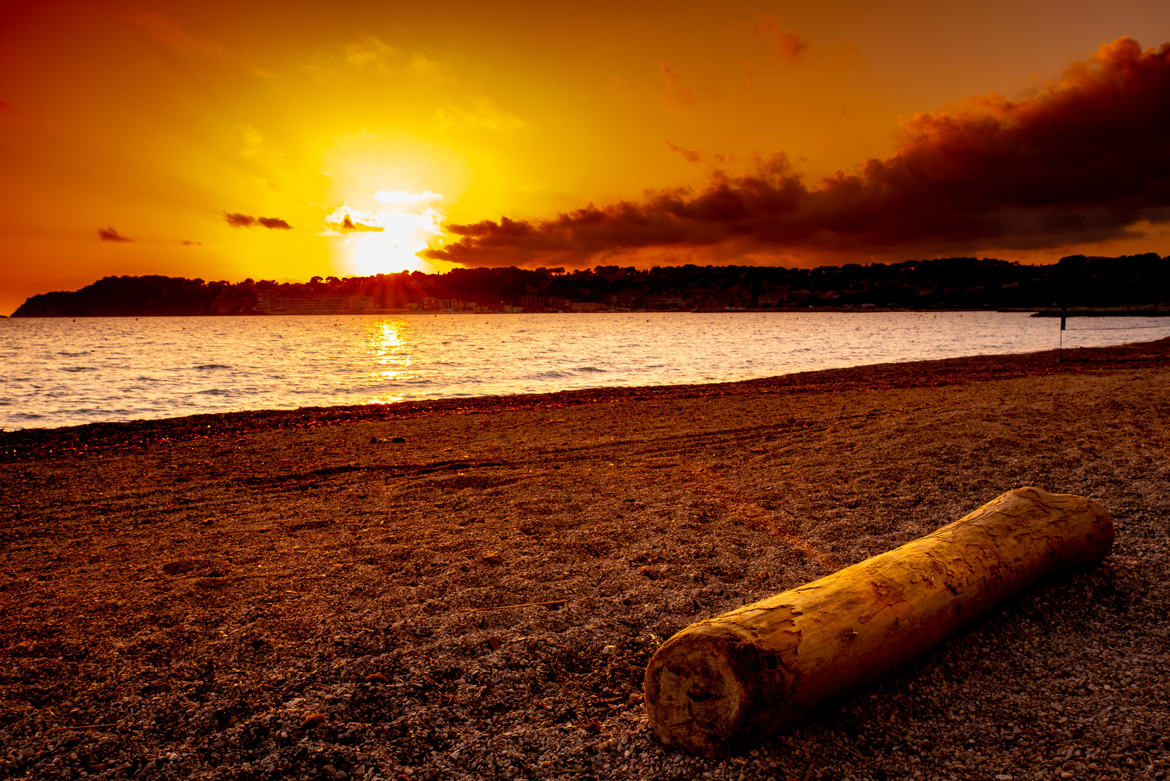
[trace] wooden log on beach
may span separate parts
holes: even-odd
[[[1098,561],[1108,553],[1113,539],[1112,521],[1106,511],[1094,500],[1024,487],[1004,494],[966,516],[928,535],[807,584],[688,627],[665,642],[650,660],[645,676],[645,698],[650,725],[664,744],[708,756],[719,756],[761,742],[820,703],[875,680],[932,647],[963,624],[1042,577],[1074,565]]]

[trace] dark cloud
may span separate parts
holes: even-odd
[[[224,215],[226,222],[233,227],[253,227],[257,225],[270,229],[274,229],[287,230],[293,228],[290,224],[281,218],[261,217],[258,218],[253,216],[240,213],[225,212]]]
[[[240,213],[234,213],[224,212],[225,221],[232,227],[250,227],[256,225],[256,219],[254,217]]]
[[[133,240],[120,234],[119,234],[115,228],[111,226],[104,228],[98,228],[98,233],[100,240],[112,242],[130,242]]]
[[[1124,38],[1103,46],[1092,59],[1069,68],[1059,83],[1019,101],[992,96],[967,101],[959,108],[915,117],[900,128],[898,151],[890,158],[869,160],[850,172],[836,172],[815,188],[807,187],[781,154],[746,176],[716,175],[703,191],[678,190],[650,193],[641,201],[587,207],[535,222],[508,219],[445,227],[459,239],[425,255],[470,265],[537,263],[556,265],[586,264],[604,255],[704,250],[710,254],[749,253],[840,256],[998,249],[1037,249],[1137,235],[1133,226],[1141,220],[1170,221],[1170,44],[1143,52],[1134,40]]]
[[[384,227],[353,220],[350,214],[344,214],[343,218],[340,222],[332,221],[327,221],[328,226],[341,233],[362,232],[381,232],[385,230]]]

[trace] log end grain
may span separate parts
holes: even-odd
[[[663,744],[710,757],[722,756],[739,747],[754,744],[774,730],[774,721],[785,714],[784,703],[790,699],[794,681],[792,674],[774,656],[762,654],[751,638],[740,634],[735,628],[713,623],[703,623],[675,636],[658,649],[647,668],[645,679],[646,703],[650,724]],[[762,701],[771,704],[768,714],[760,713],[758,706]]]

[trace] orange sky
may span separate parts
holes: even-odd
[[[236,281],[452,268],[452,264],[566,265],[599,262],[862,262],[957,253],[1045,262],[1072,253],[1170,252],[1166,171],[1134,154],[1146,137],[1140,123],[1160,120],[1170,102],[1154,51],[1170,39],[1170,5],[1165,0],[1100,2],[983,2],[958,10],[936,2],[546,4],[461,2],[312,4],[289,2],[9,2],[0,3],[0,255],[4,260],[0,312],[9,312],[35,292],[77,288],[106,275],[151,273]],[[971,170],[951,160],[958,142],[970,146],[981,117],[1038,130],[1028,143],[1049,145],[1053,122],[1080,123],[1078,109],[1113,87],[1091,74],[1109,69],[1131,87],[1162,110],[1116,114],[1124,132],[1096,129],[1092,138],[1130,150],[1087,173],[1107,204],[1043,193],[1022,177],[1062,180],[1040,165],[1012,164],[1011,194],[991,187],[972,202],[902,192],[908,161],[927,161],[929,186],[970,189]],[[984,219],[962,224],[933,203],[974,209]],[[1143,182],[1118,185],[1103,171],[1149,170]],[[859,203],[882,223],[857,228]],[[1065,69],[1098,56],[1081,81]],[[1012,100],[1011,106],[970,100],[992,92]],[[709,205],[720,198],[736,200],[730,216]],[[1127,35],[1142,47],[1099,48]],[[933,173],[953,167],[962,175],[942,182]],[[797,193],[778,207],[775,193]],[[743,192],[755,198],[740,215]],[[430,244],[432,261],[415,255]]]

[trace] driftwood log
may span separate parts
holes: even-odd
[[[1094,500],[1027,487],[1010,491],[959,520],[928,535],[807,584],[688,627],[665,642],[650,660],[645,676],[645,698],[650,725],[663,743],[708,756],[718,756],[762,742],[821,702],[875,680],[932,647],[963,624],[1038,579],[1069,566],[1101,560],[1110,549],[1114,532],[1109,514]]]

